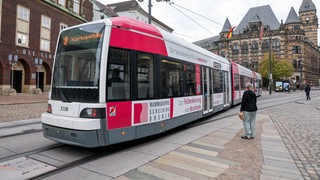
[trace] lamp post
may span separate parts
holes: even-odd
[[[37,69],[36,70],[37,77],[36,86],[36,92],[40,91],[39,90],[39,70],[42,65],[42,59],[41,58],[39,59],[40,58],[35,58],[35,65]]]
[[[269,94],[272,94],[272,70],[271,55],[271,37],[269,37],[269,49],[268,47],[269,53]]]
[[[151,24],[152,14],[151,16],[152,12],[151,14],[152,5],[151,0],[148,0],[148,24]],[[170,0],[155,0],[158,2],[165,1],[166,2],[170,2]],[[138,0],[139,2],[143,2],[145,0]]]
[[[11,77],[10,86],[10,90],[13,90],[13,71],[17,64],[18,60],[18,55],[16,55],[8,54],[8,59],[9,63],[11,66]]]

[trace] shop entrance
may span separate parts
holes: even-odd
[[[11,78],[12,86],[16,91],[17,93],[21,93],[22,91],[22,71],[17,70],[13,70]]]

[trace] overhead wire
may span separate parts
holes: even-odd
[[[204,29],[211,34],[214,35],[214,33],[213,33],[203,26],[196,21],[192,18],[186,14],[184,12],[173,6],[171,5],[175,3],[170,2],[167,2],[169,5],[178,11],[185,16],[198,25]]]
[[[198,13],[186,8],[179,5],[175,3],[171,3],[174,5],[186,10],[195,14],[205,19],[207,19],[207,20],[219,25],[224,26],[222,24],[216,21],[202,15]]]

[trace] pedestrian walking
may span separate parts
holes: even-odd
[[[256,135],[256,130],[255,126],[256,118],[256,113],[258,109],[256,103],[257,103],[257,99],[256,95],[252,90],[252,85],[251,83],[247,83],[246,86],[246,90],[243,95],[241,105],[240,112],[244,112],[244,118],[243,123],[245,132],[244,136],[241,136],[242,139],[254,139],[254,138]]]
[[[310,91],[311,89],[308,83],[306,83],[305,90],[306,96],[306,100],[308,100],[306,101],[311,100],[310,95]]]

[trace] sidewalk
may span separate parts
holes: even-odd
[[[45,92],[41,94],[37,94],[21,93],[17,93],[17,95],[10,96],[6,96],[0,95],[0,105],[19,104],[36,103],[44,103],[48,102],[48,92]]]

